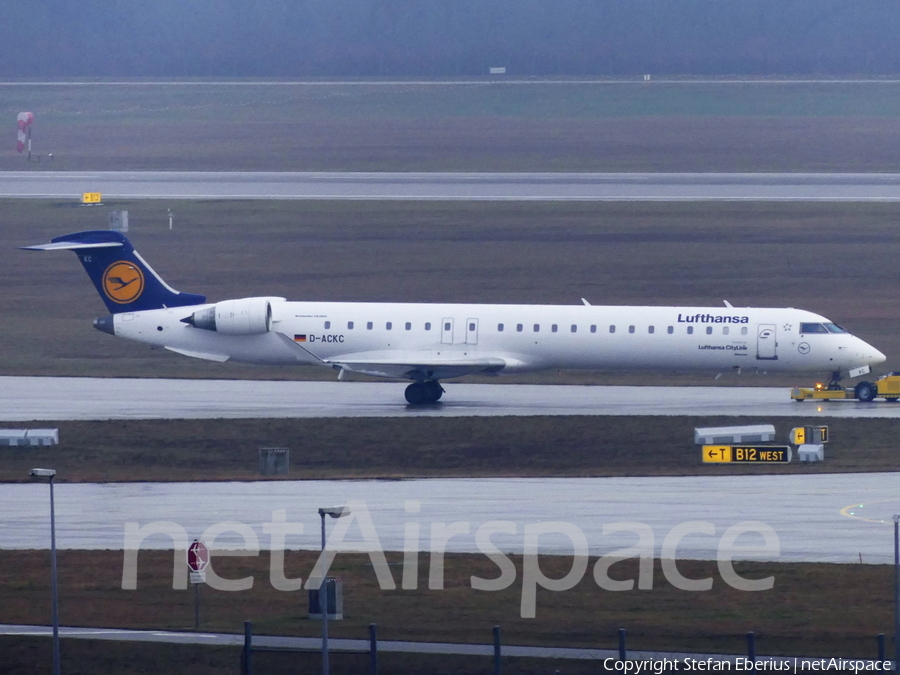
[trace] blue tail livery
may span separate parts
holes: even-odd
[[[122,233],[106,230],[94,230],[74,233],[55,238],[49,244],[21,247],[25,250],[72,250],[79,258],[111,314],[204,304],[206,299],[203,295],[178,292],[167,285],[134,249],[130,241]]]

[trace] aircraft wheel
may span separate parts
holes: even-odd
[[[443,395],[444,391],[438,381],[434,380],[430,380],[422,384],[428,393],[429,402],[437,402]]]
[[[428,394],[427,390],[423,384],[417,382],[409,385],[405,391],[405,398],[410,405],[419,405],[428,402]]]
[[[875,385],[869,382],[861,382],[856,385],[854,393],[857,399],[862,402],[871,402],[877,397],[877,389]]]
[[[438,381],[430,380],[425,382],[418,382],[410,384],[405,391],[405,397],[410,405],[419,405],[438,402],[444,392]]]

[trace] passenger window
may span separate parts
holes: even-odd
[[[503,323],[499,323],[498,326],[498,332],[503,332],[504,328],[504,324]]]
[[[556,324],[552,324],[551,329],[552,332],[558,332],[558,325]]]
[[[651,325],[651,326],[648,327],[648,333],[650,334],[654,334],[655,330],[655,327]]]
[[[616,328],[615,325],[610,325],[609,327],[609,331],[611,334],[616,332]]]
[[[674,327],[672,326],[668,326],[667,331],[668,334],[673,334],[674,332]]]
[[[354,323],[353,321],[349,321],[347,325],[348,329],[348,330],[352,330],[354,327]]]
[[[469,326],[469,332],[474,332],[476,324],[474,323],[470,323]]]
[[[597,326],[595,325],[591,325],[590,330],[591,333],[596,333],[597,331]]]
[[[687,329],[687,334],[693,334],[694,330],[693,326],[688,326]]]
[[[424,325],[424,329],[427,331],[430,331],[431,329],[431,324],[430,322],[426,322]]]
[[[728,335],[730,331],[728,326],[724,326],[723,329],[723,335]]]
[[[747,335],[748,331],[748,328],[745,326],[741,328],[741,335]]]
[[[411,330],[411,324],[410,322],[406,322],[405,325],[405,330],[407,330],[407,331]]]
[[[368,330],[372,330],[373,328],[373,322],[367,322],[367,328]]]
[[[711,335],[713,331],[713,330],[712,326],[707,326],[706,329],[706,333],[707,335]]]
[[[386,325],[386,330],[391,330],[392,328],[392,322],[387,322]]]
[[[540,328],[540,325],[538,324],[534,324],[533,330],[535,331],[533,332],[539,332]]]
[[[635,327],[634,325],[630,325],[628,331],[629,329],[629,333],[632,334],[635,332]]]
[[[577,331],[577,326],[573,324],[571,327],[571,331],[572,333],[576,333]]]
[[[444,331],[450,331],[451,329],[451,324],[450,322],[446,322],[444,325]]]
[[[523,330],[523,325],[521,324],[517,324],[517,329],[516,327],[517,332],[522,332]]]
[[[324,324],[324,328],[327,330],[331,328],[331,322],[329,321],[325,321]]]

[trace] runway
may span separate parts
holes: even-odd
[[[31,172],[0,172],[0,198],[53,198],[78,200],[83,192],[100,192],[105,199],[259,199],[547,201],[675,201],[692,200],[736,201],[840,201],[885,202],[900,201],[900,174],[828,173],[417,173],[375,172],[370,173],[282,172]]]
[[[446,392],[440,404],[411,407],[403,399],[404,383],[364,382],[303,382],[228,380],[0,377],[0,422],[131,419],[304,418],[333,417],[451,417],[480,416],[593,415],[714,416],[900,418],[900,405],[885,402],[861,403],[855,401],[809,402],[797,403],[789,398],[789,388],[737,387],[662,387],[470,384],[444,383]]]
[[[354,517],[338,521],[347,529],[344,536],[329,528],[334,546],[379,548],[396,552],[408,545],[425,552],[440,547],[449,552],[483,552],[475,533],[485,523],[503,524],[489,539],[500,551],[522,554],[527,527],[544,526],[549,529],[536,540],[542,554],[572,555],[574,541],[565,532],[582,533],[586,554],[603,555],[635,545],[637,536],[631,525],[623,532],[603,531],[611,523],[640,523],[651,529],[654,555],[682,559],[717,559],[726,529],[751,520],[766,525],[777,535],[777,548],[765,553],[737,553],[738,558],[797,561],[889,563],[893,553],[892,515],[900,509],[896,473],[798,475],[574,478],[466,479],[164,483],[56,484],[57,546],[67,549],[123,549],[127,522],[135,528],[158,522],[165,532],[182,533],[184,544],[218,524],[230,523],[217,538],[208,533],[203,539],[214,548],[272,548],[273,512],[283,509],[287,523],[302,523],[302,533],[290,529],[284,544],[288,549],[316,550],[320,547],[318,507],[324,504],[350,504]],[[46,484],[7,484],[0,487],[0,546],[5,549],[41,549],[49,547],[49,498]],[[708,532],[685,533],[674,550],[664,548],[674,528],[696,522],[708,523]],[[171,549],[174,538],[156,533],[131,547]],[[755,531],[738,537],[737,546],[762,547],[763,537]],[[407,523],[419,523],[418,540],[408,540]],[[457,534],[441,545],[443,527],[452,525]],[[243,535],[233,528],[235,523],[246,525]]]

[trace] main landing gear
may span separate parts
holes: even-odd
[[[406,388],[405,397],[410,405],[419,405],[437,402],[445,392],[437,380],[428,380],[423,382],[416,382],[411,384]]]

